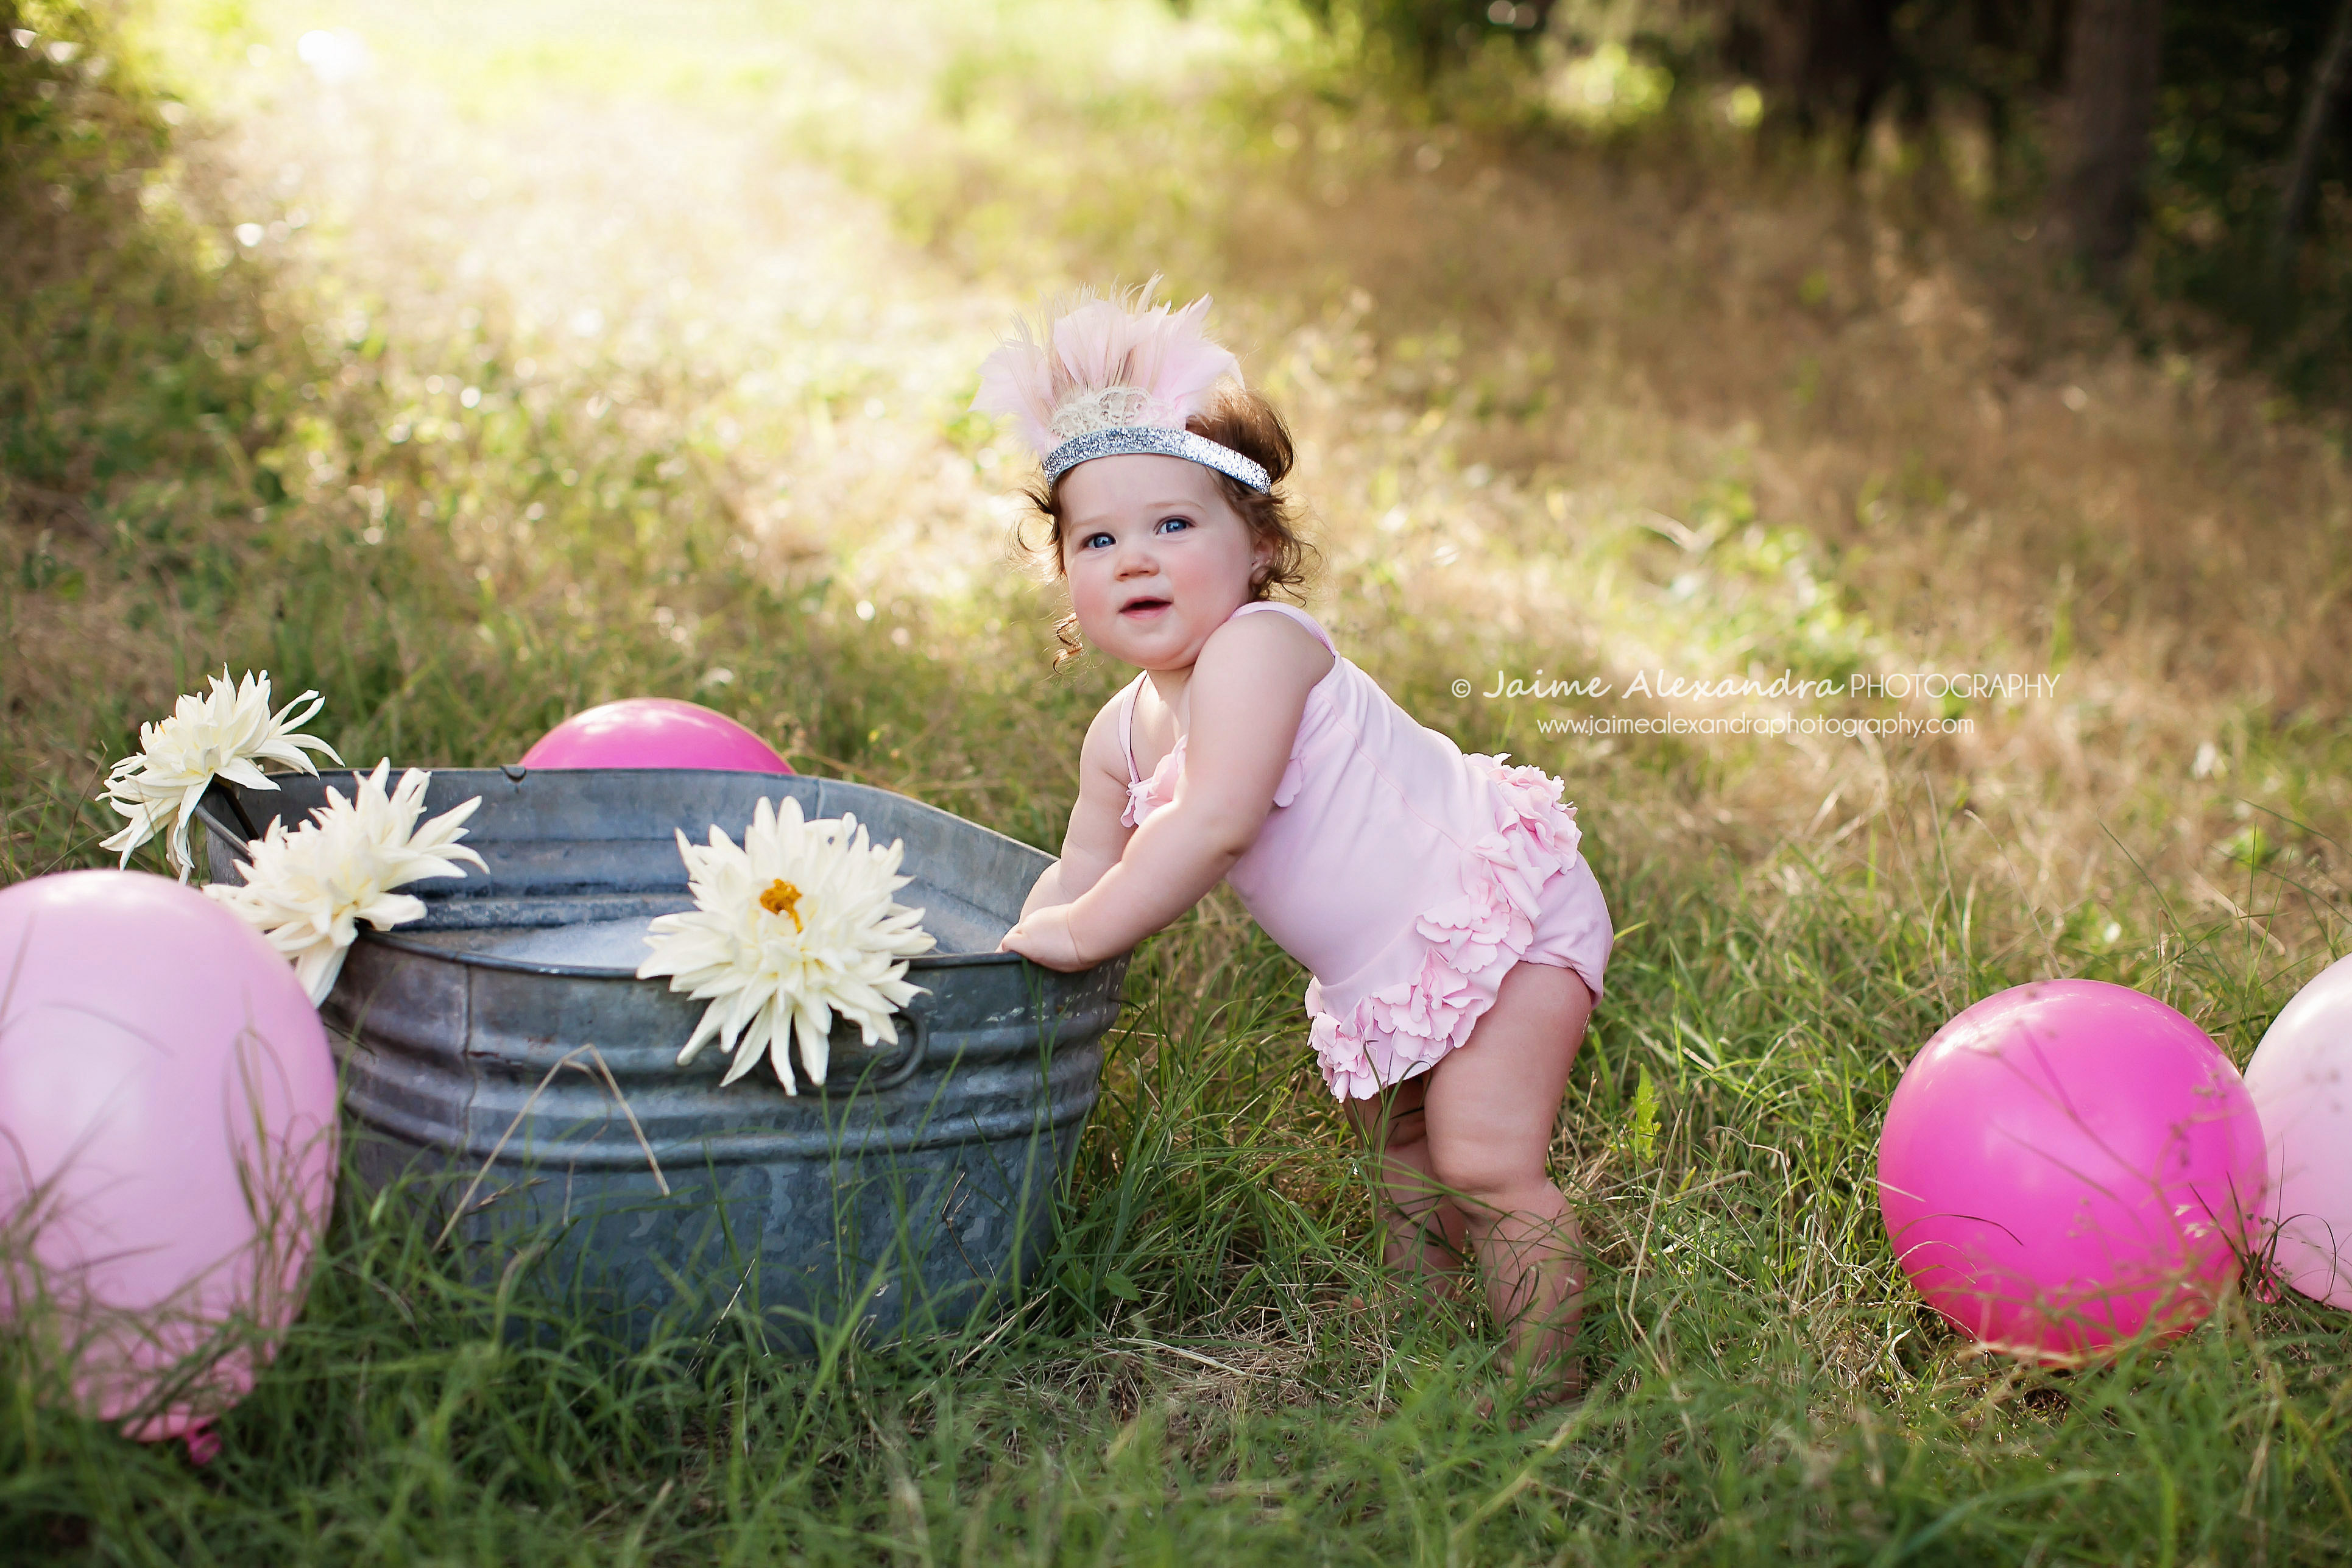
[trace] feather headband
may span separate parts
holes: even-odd
[[[1187,429],[1187,420],[1208,406],[1213,391],[1223,378],[1241,379],[1238,360],[1201,331],[1211,302],[1206,296],[1176,311],[1166,303],[1145,307],[1159,284],[1157,276],[1139,289],[1109,300],[1085,291],[1051,316],[1041,342],[1026,321],[983,362],[972,411],[1014,416],[1022,435],[1039,455],[1049,484],[1076,465],[1100,457],[1139,453],[1179,457],[1202,465],[1264,493],[1271,489],[1265,468],[1244,455]]]

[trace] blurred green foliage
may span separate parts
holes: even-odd
[[[1486,5],[1468,0],[1276,0],[1297,5],[1323,28],[1358,89],[1405,93],[1423,112],[1523,132],[1531,120],[1507,112],[1513,102],[1538,106],[1534,120],[1570,132],[1648,127],[1670,135],[1695,120],[1772,131],[1797,127],[1821,153],[1864,162],[1874,131],[1892,148],[1896,170],[1962,186],[1990,216],[2030,224],[2042,200],[2064,94],[2065,4],[2053,0],[1796,0],[1769,7],[1731,0],[1591,0]],[[2289,388],[2305,396],[2352,396],[2352,116],[2340,110],[2320,161],[2317,212],[2283,277],[2269,254],[2287,162],[2324,43],[2340,8],[2335,0],[2174,0],[2165,8],[2161,91],[2146,173],[2140,270],[2130,300],[2146,332],[2208,335],[2168,310],[2182,302],[2237,326]],[[1982,168],[1957,146],[1962,140],[1985,145]],[[1662,92],[1627,76],[1628,68],[1654,72]],[[1790,43],[1811,26],[1816,43]]]
[[[2342,106],[2318,168],[2321,195],[2312,225],[2284,278],[2272,271],[2268,247],[2281,195],[2282,169],[2296,133],[2317,61],[2338,7],[2314,0],[2257,0],[2244,6],[2190,0],[2168,7],[2160,117],[2151,142],[2149,256],[2159,294],[2184,298],[2252,326],[2284,381],[2300,394],[2341,396],[2352,388],[2352,106]]]
[[[1298,0],[1303,9],[1328,31],[1339,36],[1357,51],[1360,65],[1371,72],[1399,76],[1424,89],[1449,65],[1456,64],[1491,40],[1526,41],[1539,36],[1553,8],[1554,0],[1513,4],[1508,0]]]
[[[237,263],[212,236],[184,220],[158,180],[172,156],[169,121],[186,110],[156,91],[121,36],[77,3],[14,5],[0,39],[0,214],[6,215],[8,243],[0,247],[0,465],[13,510],[87,526],[81,498],[166,457],[192,488],[243,490],[244,444],[268,418],[273,389],[247,362],[264,329],[250,290],[232,272]]]

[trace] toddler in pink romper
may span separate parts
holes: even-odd
[[[1268,935],[1312,973],[1305,999],[1323,1077],[1338,1098],[1361,1100],[1426,1070],[1467,1040],[1514,963],[1524,961],[1571,969],[1598,1000],[1612,940],[1609,914],[1596,880],[1578,853],[1580,832],[1558,779],[1497,757],[1463,753],[1448,737],[1417,724],[1364,672],[1339,656],[1318,623],[1292,605],[1258,600],[1234,613],[1282,613],[1304,626],[1336,656],[1330,670],[1310,691],[1272,806],[1255,839],[1225,878]],[[1131,718],[1139,678],[1122,693],[1121,735],[1129,782],[1125,823],[1135,826],[1174,796],[1185,749],[1181,736],[1149,779],[1137,779]]]
[[[1089,722],[1063,856],[1039,877],[1001,947],[1058,971],[1090,968],[1177,919],[1222,878],[1265,930],[1313,973],[1306,998],[1324,1078],[1376,1152],[1388,1265],[1443,1276],[1472,1259],[1517,1361],[1559,1398],[1580,1381],[1573,1349],[1586,1278],[1573,1206],[1548,1171],[1559,1103],[1612,943],[1609,918],[1556,779],[1459,748],[1411,719],[1337,650],[1313,619],[1271,596],[1305,580],[1307,553],[1285,486],[1297,452],[1278,411],[1240,382],[1238,362],[1201,330],[1209,301],[1155,306],[1150,285],[1120,299],[1083,298],[1034,333],[1025,327],[984,361],[975,410],[1013,416],[1042,465],[1033,500],[1052,524],[1053,567],[1070,590],[1070,614],[1056,630],[1068,652],[1087,644],[1146,672]],[[1171,749],[1146,781],[1135,763],[1136,702],[1147,679],[1155,700],[1144,715]],[[1573,973],[1579,983],[1538,969],[1509,978],[1521,961]],[[1270,612],[1305,631],[1253,619]],[[1202,742],[1188,777],[1186,742]]]

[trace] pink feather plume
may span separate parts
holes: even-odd
[[[1205,405],[1215,384],[1224,377],[1241,378],[1236,357],[1206,337],[1202,328],[1212,301],[1205,296],[1179,310],[1165,302],[1145,308],[1160,282],[1157,276],[1139,289],[1108,300],[1084,291],[1054,316],[1043,343],[1025,319],[1017,324],[1017,336],[1002,343],[982,363],[973,411],[1014,416],[1020,432],[1041,457],[1061,443],[1053,421],[1073,401],[1116,386],[1141,393],[1141,405],[1124,423],[1177,429]]]

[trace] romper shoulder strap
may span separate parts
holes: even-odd
[[[1318,622],[1303,610],[1288,604],[1268,600],[1244,603],[1234,613],[1234,617],[1256,611],[1273,611],[1286,616],[1305,627],[1329,651],[1336,656],[1337,650],[1329,637]]]
[[[1129,786],[1139,782],[1132,751],[1132,729],[1133,710],[1139,688],[1148,677],[1148,671],[1141,673],[1121,691],[1120,735]]]

